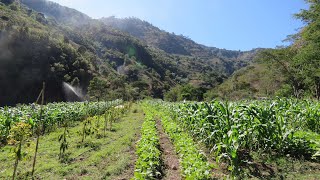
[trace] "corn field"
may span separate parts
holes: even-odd
[[[150,102],[153,106],[171,116],[172,120],[176,122],[194,138],[205,145],[215,157],[216,162],[223,162],[228,164],[228,170],[235,176],[241,172],[240,165],[244,160],[243,155],[253,152],[276,153],[283,156],[302,157],[306,159],[319,159],[320,142],[307,137],[311,134],[317,134],[320,132],[320,102],[309,100],[281,99],[275,99],[277,100],[225,102],[216,100],[209,102],[203,102],[197,103],[193,102],[175,103],[169,103],[161,101],[154,102]]]

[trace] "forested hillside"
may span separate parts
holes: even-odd
[[[275,48],[277,49],[267,49],[263,51],[257,56],[256,60],[253,64],[234,73],[233,76],[226,81],[220,86],[207,93],[208,100],[214,97],[231,98],[236,99],[282,96],[300,98],[320,98],[320,34],[320,5],[319,1],[312,0],[308,0],[309,9],[303,10],[299,13],[294,15],[296,18],[303,21],[305,26],[298,31],[297,34],[289,35],[287,40],[291,42],[290,46]]]
[[[110,27],[112,27],[128,33],[133,36],[138,38],[150,46],[158,48],[168,53],[172,54],[188,56],[196,57],[202,60],[206,60],[209,64],[214,62],[223,66],[224,70],[227,74],[231,74],[235,70],[245,66],[251,61],[256,53],[257,49],[250,51],[245,51],[247,52],[240,51],[221,49],[213,47],[208,47],[197,43],[185,36],[167,32],[158,28],[147,22],[134,17],[130,18],[121,18],[110,17],[106,18],[103,18],[100,20]]]
[[[46,0],[1,0],[0,23],[0,78],[1,82],[0,105],[34,102],[43,81],[47,82],[47,101],[62,101],[66,99],[62,89],[62,82],[67,82],[81,89],[88,98],[114,99],[118,98],[127,99],[137,99],[146,97],[163,98],[170,100],[181,100],[185,99],[194,100],[210,99],[218,97],[232,99],[271,97],[278,96],[309,97],[320,98],[319,54],[319,25],[319,2],[311,0],[307,1],[310,5],[310,9],[302,11],[295,17],[305,22],[305,26],[297,34],[288,36],[292,45],[275,49],[254,49],[246,52],[222,49],[201,45],[182,35],[178,35],[164,31],[147,22],[134,17],[124,18],[109,17],[100,19],[94,19],[76,10]]]
[[[32,0],[12,1],[2,0],[0,7],[1,64],[0,78],[2,84],[0,102],[3,105],[32,102],[36,99],[39,90],[43,81],[47,82],[47,101],[58,101],[65,100],[65,96],[61,89],[62,82],[68,82],[77,87],[81,88],[89,98],[98,98],[113,99],[117,98],[132,99],[142,98],[148,96],[160,98],[171,88],[180,85],[190,84],[193,88],[198,88],[202,93],[220,84],[231,74],[236,70],[249,64],[257,50],[249,52],[231,51],[200,45],[185,37],[168,33],[138,19],[132,18],[120,20],[111,17],[100,20],[96,20],[76,10],[61,6],[57,3],[41,0]],[[116,21],[122,25],[127,24],[133,31],[126,29],[120,28]],[[140,31],[142,27],[144,36],[134,34],[135,29]],[[152,43],[150,39],[154,39],[158,42]],[[113,23],[108,23],[111,19]]]
[[[119,19],[112,17],[99,19],[99,22],[102,22],[107,25],[107,29],[112,29],[117,30],[120,32],[128,33],[131,38],[136,37],[142,44],[158,51],[157,53],[161,56],[165,56],[167,54],[174,55],[174,57],[160,57],[163,59],[168,58],[172,61],[179,61],[180,59],[184,62],[177,65],[177,66],[188,64],[187,68],[192,69],[188,74],[201,71],[207,71],[208,68],[212,67],[220,73],[223,73],[229,75],[236,70],[247,65],[253,58],[257,50],[247,51],[249,52],[234,51],[205,46],[196,43],[190,39],[183,36],[173,35],[154,26],[149,23],[136,18],[131,18]],[[23,0],[23,2],[32,8],[53,17],[59,21],[74,26],[78,27],[79,25],[89,23],[88,17],[80,12],[71,10],[68,8],[60,6],[55,3],[41,1],[41,3],[34,3],[34,1],[27,0]],[[86,26],[82,26],[85,34],[87,30]],[[186,53],[181,52],[183,48]],[[204,68],[199,69],[199,65]],[[64,17],[71,17],[68,19]],[[78,17],[80,17],[85,17],[82,19]],[[81,24],[77,23],[81,21]],[[99,33],[105,33],[104,31]],[[159,50],[165,51],[165,53]],[[108,44],[114,43],[112,42]]]
[[[41,87],[42,81],[47,81],[47,92],[48,101],[58,101],[64,99],[61,89],[61,85],[62,81],[71,82],[78,86],[80,81],[82,86],[88,86],[91,79],[98,74],[98,64],[102,61],[93,51],[83,51],[84,46],[71,40],[65,35],[69,30],[59,27],[55,21],[46,17],[42,14],[20,6],[21,5],[15,3],[6,5],[0,4],[0,37],[1,41],[0,66],[1,70],[0,78],[1,83],[0,104],[13,104],[23,102],[34,102]],[[108,71],[112,72],[110,67]]]
[[[43,81],[47,82],[47,101],[60,101],[66,99],[61,87],[63,82],[67,82],[81,89],[91,98],[113,99],[117,98],[132,99],[142,98],[148,96],[160,98],[173,87],[188,85],[201,93],[198,99],[202,99],[204,92],[220,84],[237,69],[248,66],[258,50],[254,50],[249,52],[233,51],[203,46],[181,35],[175,35],[164,31],[146,22],[135,18],[117,19],[112,17],[96,20],[80,12],[49,1],[41,0],[30,0],[14,1],[2,0],[0,14],[1,58],[1,86],[0,105],[9,105],[33,102],[36,98]]]

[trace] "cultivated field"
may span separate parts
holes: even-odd
[[[14,175],[16,179],[34,178],[39,179],[189,179],[223,179],[228,178],[251,179],[320,179],[320,103],[312,100],[276,99],[274,100],[225,102],[221,101],[171,103],[158,100],[151,100],[132,103],[119,100],[107,102],[73,103],[55,103],[46,105],[42,107],[37,105],[23,105],[15,107],[0,108],[0,131],[1,139],[0,162],[0,179],[11,179]]]

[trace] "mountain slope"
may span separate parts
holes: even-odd
[[[230,63],[234,64],[234,68],[227,69],[226,71],[229,75],[236,69],[246,66],[253,58],[257,50],[248,51],[244,52],[240,51],[235,51],[222,49],[201,45],[182,35],[177,35],[169,33],[160,29],[145,21],[143,21],[137,18],[125,18],[121,19],[113,17],[99,19],[104,23],[109,26],[127,32],[133,36],[138,38],[143,41],[149,45],[163,50],[168,53],[180,55],[191,56],[206,60],[210,60],[214,59],[224,65],[230,62]]]
[[[38,0],[21,0],[21,3],[25,4],[26,6],[31,7],[36,11],[43,13],[44,13],[48,16],[50,16],[54,17],[62,23],[75,26],[75,25],[80,26],[87,23],[91,20],[91,18],[85,14],[73,9],[59,5],[58,3],[50,2],[52,1]]]
[[[213,47],[211,51],[217,53],[217,55],[208,56],[206,59],[204,56],[207,52],[202,51],[200,54],[204,54],[201,56],[194,55],[190,56],[182,56],[178,54],[167,52],[169,54],[181,59],[187,59],[188,62],[182,64],[187,64],[192,67],[188,67],[191,71],[199,72],[198,63],[195,63],[197,66],[190,65],[190,61],[192,61],[196,59],[207,60],[199,63],[202,64],[205,63],[204,66],[211,66],[217,72],[223,73],[230,74],[236,69],[238,69],[238,66],[241,67],[246,65],[246,62],[238,62],[236,59],[238,56],[245,57],[242,55],[246,53],[240,53],[237,51],[229,51],[238,54],[233,55],[232,59],[228,59],[224,58],[226,54],[224,50],[220,50]],[[161,43],[166,44],[174,43],[182,46],[186,40],[185,38],[180,38],[181,42],[175,40],[178,36],[173,36],[172,35],[173,39],[168,41],[161,41]],[[51,13],[55,11],[50,11],[47,15],[52,16],[56,18],[58,22],[65,22],[65,19],[60,19],[60,14]],[[33,7],[31,3],[26,3],[31,0],[24,0],[25,3],[39,11],[49,9],[46,7],[41,9],[37,6]],[[190,45],[194,46],[198,47],[193,49],[206,47],[195,43],[191,40],[187,40]],[[120,29],[115,26],[108,26],[105,31],[109,31],[112,29],[118,29],[119,31],[123,32],[123,29]],[[155,47],[147,43],[141,43],[147,45],[154,50],[159,48]],[[100,36],[101,32],[94,32],[94,31],[90,34]],[[160,54],[164,55],[167,54],[157,50],[159,55]],[[114,40],[117,38],[113,38],[112,42],[107,43],[109,44],[114,44]],[[244,61],[250,61],[251,56],[247,56],[248,58]],[[175,61],[175,58],[169,57],[171,61]],[[148,25],[153,29],[157,29],[156,27]],[[78,11],[78,13],[76,13],[76,17],[80,16]],[[131,18],[130,21],[126,23],[127,25],[131,23]],[[139,36],[135,37],[143,41]],[[119,45],[116,49],[122,49]],[[85,28],[82,32],[86,33]],[[143,23],[144,26],[149,23]],[[141,20],[137,20],[138,22],[142,22]],[[102,33],[106,33],[110,34],[110,33],[106,32],[102,32]],[[99,25],[100,27],[104,27],[100,24]],[[161,33],[167,33],[162,31],[161,31]],[[188,72],[184,74],[191,74]],[[96,20],[95,23],[99,23]],[[111,34],[115,34],[115,32],[111,33]],[[121,36],[125,36],[123,33]],[[228,54],[231,58],[230,53]],[[188,48],[191,49],[191,46]],[[151,30],[150,28],[150,32],[152,32]],[[86,26],[81,26],[84,27]],[[152,38],[155,39],[157,38]],[[255,53],[250,53],[253,54]]]
[[[181,35],[179,36],[163,31],[149,23],[136,18],[131,18],[119,19],[112,17],[107,18],[102,18],[100,21],[107,25],[110,29],[116,29],[122,32],[125,32],[135,37],[144,42],[148,46],[160,49],[166,52],[166,53],[181,56],[188,56],[194,58],[198,58],[202,60],[207,60],[206,65],[213,66],[221,73],[225,73],[229,75],[236,70],[247,65],[252,59],[255,54],[256,50],[245,52],[237,51],[233,51],[222,49],[208,47],[198,44],[191,40]],[[58,22],[70,25],[77,28],[92,22],[89,17],[82,13],[66,7],[61,6],[55,3],[38,0],[22,0],[23,3],[40,12],[44,12],[46,15],[54,17]]]
[[[285,80],[284,76],[276,68],[264,63],[256,62],[252,64],[237,71],[225,81],[223,83],[211,90],[206,93],[206,99],[209,100],[215,98],[230,99],[234,100],[247,99],[257,99],[266,98],[278,95],[279,96],[285,95],[281,91]]]
[[[184,37],[169,34],[143,22],[143,28],[147,27],[151,30],[140,31],[146,34],[156,32],[153,37],[158,37],[157,33],[164,34],[164,38],[155,39],[160,43],[153,44],[147,39],[152,39],[152,35],[143,35],[149,38],[128,32],[115,25],[109,25],[102,21],[93,19],[82,13],[55,3],[39,0],[21,0],[22,4],[15,2],[7,4],[0,4],[1,11],[0,18],[1,53],[0,62],[0,78],[3,86],[1,90],[0,105],[34,102],[43,80],[47,83],[47,101],[60,101],[66,99],[61,87],[62,82],[68,82],[80,88],[92,98],[109,99],[121,98],[126,99],[135,99],[147,96],[162,98],[164,93],[176,85],[188,83],[206,90],[219,84],[230,74],[241,67],[245,66],[250,62],[256,51],[248,52],[229,51],[200,45]],[[143,21],[135,19],[135,26]]]
[[[41,87],[43,81],[47,82],[47,101],[56,101],[63,100],[64,96],[61,90],[62,81],[72,82],[77,86],[81,81],[81,85],[85,87],[89,85],[89,81],[95,76],[99,74],[97,64],[101,63],[101,59],[92,52],[88,51],[81,51],[82,45],[67,39],[63,34],[63,30],[56,26],[55,22],[47,19],[41,14],[24,8],[19,8],[19,4],[12,4],[9,6],[0,5],[0,25],[0,47],[0,80],[1,84],[0,105],[9,104],[13,104],[21,102],[31,102],[35,101]],[[107,67],[110,72],[113,70]]]

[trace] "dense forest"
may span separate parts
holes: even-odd
[[[171,101],[180,100],[199,100],[217,98],[237,99],[281,96],[308,97],[320,98],[319,48],[319,2],[314,0],[307,1],[310,5],[310,9],[302,11],[294,16],[305,22],[305,26],[296,34],[287,37],[292,42],[290,46],[273,49],[263,49],[259,48],[244,52],[209,47],[196,43],[187,37],[162,30],[145,21],[132,17],[120,19],[113,17],[94,19],[76,10],[46,0],[1,0],[0,7],[0,79],[1,83],[0,96],[0,105],[13,105],[17,103],[29,103],[35,101],[40,90],[42,82],[46,82],[47,102],[67,100],[61,86],[63,82],[67,82],[83,91],[87,98],[96,99],[139,99],[147,97],[164,98]]]
[[[215,48],[211,48],[200,45],[185,37],[172,34],[161,30],[148,23],[135,18],[117,19],[112,17],[95,20],[80,12],[49,1],[39,0],[6,1],[2,0],[0,7],[1,64],[1,73],[0,77],[2,85],[0,99],[1,105],[12,105],[18,103],[25,103],[34,102],[43,81],[47,82],[47,101],[60,101],[66,99],[61,87],[63,82],[67,82],[83,90],[84,94],[88,94],[87,98],[114,99],[118,98],[129,99],[137,99],[146,97],[163,98],[165,93],[169,91],[172,87],[189,85],[201,92],[201,100],[204,92],[220,84],[236,70],[249,64],[257,50],[247,52],[233,51]],[[131,28],[124,29],[120,28],[119,24],[127,24]],[[146,38],[136,35],[136,31],[144,33]],[[152,43],[150,39],[154,39],[158,43]]]

